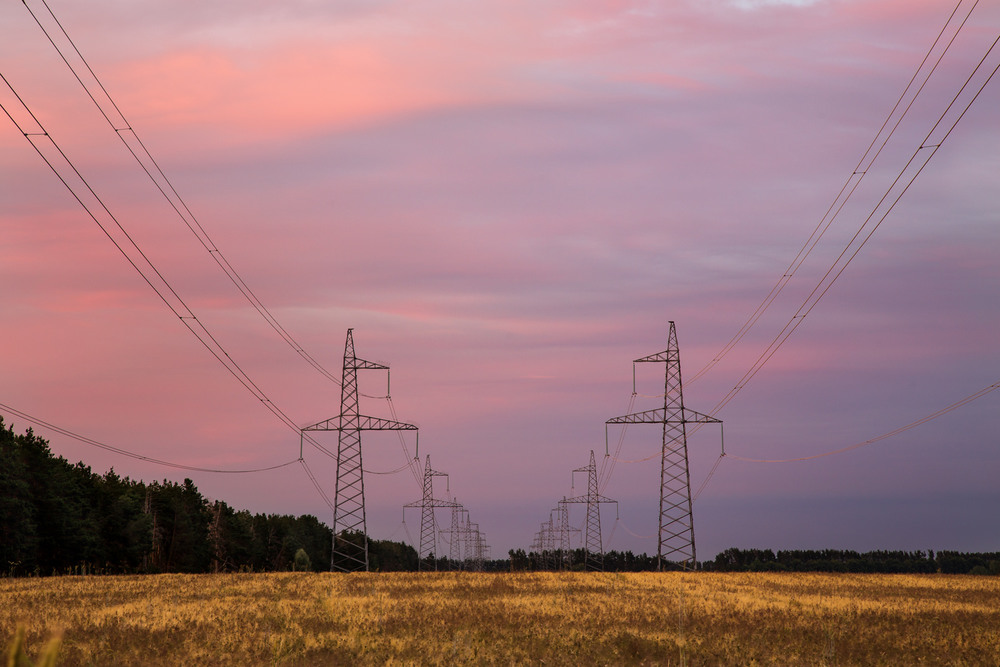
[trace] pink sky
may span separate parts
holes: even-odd
[[[358,356],[389,363],[398,418],[421,426],[420,446],[485,532],[496,556],[527,545],[558,499],[572,492],[570,471],[605,453],[605,420],[628,410],[633,359],[665,349],[668,320],[677,322],[684,375],[690,378],[716,355],[777,281],[836,196],[955,6],[927,1],[496,2],[182,3],[48,0],[54,12],[214,242],[287,331],[318,361],[339,373],[346,329],[353,326]],[[798,458],[866,441],[931,413],[1000,380],[998,179],[1000,82],[985,89],[859,255],[778,353],[723,410],[727,452],[750,458]],[[297,458],[299,440],[218,364],[138,276],[5,116],[0,116],[0,343],[5,355],[0,402],[112,446],[193,466],[255,468]],[[845,454],[794,464],[755,464],[725,459],[694,506],[700,558],[729,547],[999,550],[997,397],[994,393],[915,430]],[[187,305],[274,403],[302,427],[338,414],[339,388],[307,365],[250,307],[134,162],[20,3],[0,7],[0,70]],[[987,2],[977,8],[851,201],[760,323],[720,364],[686,389],[686,405],[705,413],[724,397],[796,310],[873,208],[1000,31],[1000,9]],[[603,493],[621,502],[604,516],[606,547],[655,553],[659,464],[619,462]],[[190,474],[204,494],[255,511],[332,516],[298,466],[256,475]],[[401,510],[421,493],[411,475],[366,477],[369,529],[378,538],[417,535],[420,517]],[[149,481],[185,474],[113,455],[37,428],[65,458]],[[404,461],[394,433],[364,436],[365,468],[389,471]],[[690,441],[693,484],[699,486],[719,454],[718,432],[702,429]],[[620,458],[633,461],[657,454],[660,433],[649,427],[629,429]],[[334,462],[309,449],[305,457],[333,495]],[[639,393],[662,390],[662,369],[642,368]],[[384,374],[362,375],[363,391],[382,391]],[[25,123],[9,90],[0,86],[0,102]],[[367,401],[362,411],[388,417],[385,401]],[[25,420],[3,414],[20,432]]]

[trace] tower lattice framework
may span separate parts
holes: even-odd
[[[476,571],[481,571],[489,548],[485,541],[485,535],[479,530],[479,524],[471,521],[471,517],[469,513],[465,512],[465,523],[462,528],[465,555],[465,565],[470,569]]]
[[[571,535],[574,531],[578,533],[581,531],[570,528],[567,498],[563,497],[557,504],[553,512],[556,518],[553,522],[556,530],[558,539],[557,554],[557,568],[562,569],[571,563],[572,556],[571,541]]]
[[[366,416],[359,413],[359,396],[357,374],[359,370],[389,370],[387,365],[356,358],[352,329],[348,329],[344,353],[340,412],[337,416],[304,428],[303,431],[338,431],[338,441],[336,481],[334,500],[333,541],[331,571],[369,571],[369,555],[364,492],[364,471],[362,463],[361,431],[418,430],[414,425],[387,419]]]
[[[462,523],[461,518],[463,514],[468,512],[456,499],[451,512],[451,526],[449,530],[441,532],[447,532],[450,538],[449,555],[450,560],[454,563],[459,563],[462,559],[462,545],[463,541],[462,534]]]
[[[437,476],[448,476],[448,473],[432,470],[429,454],[426,458],[423,476],[423,493],[421,501],[405,504],[404,508],[421,507],[421,522],[418,569],[424,569],[433,559],[433,569],[437,570],[437,566],[436,539],[437,530],[434,510],[438,507],[458,507],[458,502],[433,498],[433,478]]]
[[[607,503],[613,503],[617,505],[617,501],[603,496],[599,492],[597,467],[594,451],[590,450],[590,465],[576,469],[572,472],[585,472],[588,476],[587,494],[564,499],[561,503],[581,503],[586,504],[586,522],[584,532],[584,544],[586,568],[592,570],[603,571],[603,549],[600,519],[600,504]]]
[[[686,425],[690,423],[722,423],[717,419],[686,408],[684,403],[679,349],[674,321],[670,321],[667,350],[637,359],[633,363],[666,363],[663,407],[609,419],[606,424],[630,424],[647,423],[662,424],[662,446],[659,519],[658,569],[662,570],[664,560],[676,562],[687,570],[697,565],[688,455]]]

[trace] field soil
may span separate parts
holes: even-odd
[[[491,665],[529,664],[560,665],[1000,665],[1000,578],[975,576],[725,573],[524,573],[497,574],[445,573],[145,575],[0,579],[0,630],[8,642],[20,625],[26,629],[27,655],[34,659],[52,637],[62,637],[58,665],[366,665],[370,664]]]

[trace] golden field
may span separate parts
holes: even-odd
[[[50,637],[61,634],[60,665],[205,665],[524,664],[565,665],[611,664],[712,665],[1000,665],[1000,578],[938,575],[879,575],[760,573],[441,573],[165,575],[0,579],[0,629],[9,641],[20,624],[26,628],[27,655],[35,659]]]

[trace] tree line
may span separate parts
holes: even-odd
[[[82,463],[73,464],[51,452],[48,442],[29,430],[19,435],[0,418],[0,573],[9,576],[98,573],[221,572],[242,571],[329,570],[333,532],[315,517],[252,513],[232,508],[223,501],[205,499],[190,479],[147,483],[119,476],[112,470],[101,476]],[[417,569],[417,554],[410,546],[375,539],[369,543],[373,566],[382,569]]]
[[[487,569],[509,569],[513,571],[558,571],[562,570],[583,571],[588,569],[588,561],[593,567],[594,557],[589,558],[586,550],[582,548],[567,550],[548,550],[527,552],[523,549],[512,549],[508,552],[509,560],[489,567]],[[620,551],[612,550],[603,553],[598,559],[601,571],[623,572],[657,571],[657,557],[644,554],[635,554],[630,551]],[[668,569],[680,569],[671,564]]]
[[[966,553],[954,551],[875,551],[861,553],[849,550],[783,550],[730,548],[720,553],[712,560],[698,563],[698,570],[722,572],[782,572],[917,573],[1000,575],[1000,553]],[[511,570],[533,571],[588,570],[588,559],[585,550],[529,552],[519,549],[509,551],[510,560],[506,563]],[[609,550],[603,554],[601,570],[611,572],[655,571],[660,570],[656,556]],[[664,561],[662,570],[681,570],[680,564]],[[498,562],[486,569],[505,569]]]
[[[113,469],[101,476],[81,462],[73,464],[51,452],[48,442],[29,430],[19,435],[0,418],[0,575],[15,576],[100,573],[113,574],[176,572],[195,573],[246,571],[329,570],[333,531],[315,517],[252,513],[232,508],[223,501],[205,499],[190,479],[146,483],[119,476]],[[698,566],[705,571],[800,571],[898,573],[1000,574],[1000,553],[964,553],[953,551],[910,551],[784,550],[730,548]],[[511,549],[508,559],[486,560],[475,567],[487,571],[585,570],[588,556],[583,549],[539,553]],[[470,564],[442,558],[420,563],[415,549],[406,543],[369,539],[369,562],[374,571],[413,571],[419,569],[464,569]],[[657,557],[610,550],[603,554],[603,571],[656,571]],[[343,535],[347,540],[361,540],[361,533]]]
[[[924,573],[1000,575],[1000,552],[976,553],[966,553],[954,551],[872,551],[861,553],[849,550],[793,550],[745,549],[730,548],[717,555],[714,560],[702,564],[702,569],[713,571],[763,571],[818,572],[885,573]]]

